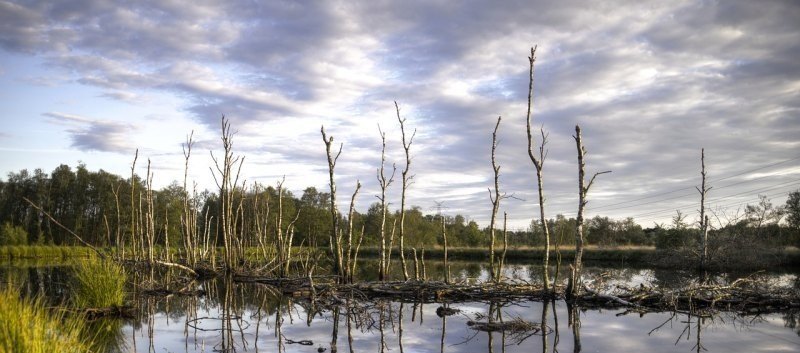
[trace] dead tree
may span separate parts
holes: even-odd
[[[532,122],[531,115],[533,87],[534,69],[536,46],[531,49],[531,54],[529,57],[529,83],[527,113],[527,124],[528,154],[536,170],[537,178],[539,204],[541,225],[545,239],[542,269],[542,278],[545,291],[550,291],[549,268],[549,261],[550,239],[549,228],[545,216],[544,204],[545,200],[543,189],[543,178],[542,174],[543,164],[546,157],[545,147],[547,140],[547,136],[542,128],[540,130],[542,139],[538,149],[538,157],[534,154],[533,139],[531,131]]]
[[[146,205],[145,222],[147,246],[148,262],[153,263],[155,259],[154,256],[155,228],[154,208],[153,199],[153,192],[152,188],[153,174],[151,171],[151,162],[148,157],[147,172],[145,182],[146,182],[145,199]]]
[[[349,283],[353,283],[353,273],[355,269],[355,259],[357,256],[357,246],[354,247],[354,243],[353,239],[354,229],[355,201],[362,184],[357,180],[356,188],[352,195],[348,215],[348,237],[346,245],[347,246],[345,268],[345,278]],[[363,238],[363,231],[362,236]]]
[[[492,280],[496,281],[500,281],[500,270],[496,267],[495,260],[495,253],[496,223],[497,213],[499,209],[501,199],[505,198],[508,196],[500,193],[499,184],[499,179],[500,167],[496,162],[497,133],[501,121],[501,117],[498,117],[492,136],[491,159],[492,167],[494,175],[494,191],[489,188],[489,195],[492,206],[492,211],[489,228],[490,234],[490,272]]]
[[[291,261],[291,254],[294,231],[294,225],[300,217],[300,210],[298,209],[294,217],[286,227],[283,226],[283,196],[284,190],[283,186],[285,179],[283,179],[277,184],[278,202],[278,212],[276,216],[276,227],[275,227],[277,247],[277,256],[280,267],[279,272],[279,277],[287,277],[289,274],[289,269]]]
[[[219,190],[220,208],[220,216],[223,238],[225,265],[229,271],[236,263],[234,236],[236,225],[234,219],[234,206],[233,197],[237,186],[240,173],[244,160],[242,156],[234,156],[232,151],[234,134],[231,130],[230,122],[223,115],[221,119],[221,139],[223,146],[223,157],[221,161],[214,156],[213,151],[209,152],[216,168],[216,172],[210,168],[216,184]]]
[[[138,148],[136,148],[135,155],[131,167],[131,181],[130,179],[131,186],[130,209],[131,215],[130,219],[131,223],[131,234],[132,256],[134,260],[138,260],[137,251],[137,244],[136,240],[137,236],[136,228],[135,205],[135,188],[136,184],[135,171],[135,167],[138,157]],[[124,249],[122,258],[124,258]]]
[[[574,138],[576,143],[578,158],[579,176],[578,180],[579,192],[579,199],[576,223],[575,242],[576,250],[573,265],[571,266],[571,272],[568,281],[567,294],[568,298],[574,298],[578,293],[581,287],[580,282],[580,275],[582,267],[582,261],[584,237],[584,231],[583,227],[584,219],[584,210],[587,203],[586,196],[596,177],[601,174],[610,173],[610,171],[595,173],[587,184],[585,182],[585,160],[586,150],[582,143],[581,131],[580,127],[576,124]]]
[[[405,209],[406,191],[414,176],[408,174],[411,162],[409,150],[416,132],[416,128],[407,142],[404,124],[406,119],[401,118],[398,104],[395,100],[396,113],[401,129],[403,149],[405,153],[406,165],[402,172],[401,210],[400,219],[399,250],[404,279],[406,282],[409,279],[404,252],[404,242],[405,230],[404,226],[405,214]]]
[[[186,261],[190,266],[194,266],[197,260],[196,256],[197,240],[197,211],[194,202],[194,198],[190,198],[188,187],[188,177],[189,161],[193,144],[193,130],[188,137],[186,143],[182,147],[185,160],[183,191],[183,212],[181,216],[181,222],[185,252],[186,252]]]
[[[386,225],[387,210],[386,191],[393,181],[396,171],[396,165],[392,164],[392,171],[391,175],[387,180],[385,173],[385,159],[386,142],[385,133],[381,130],[379,124],[378,129],[381,136],[382,143],[381,160],[381,165],[377,172],[377,178],[381,191],[380,196],[376,196],[380,200],[381,206],[380,249],[379,272],[379,280],[384,281],[387,276],[389,266],[387,252]],[[391,252],[391,247],[389,247],[389,252]]]
[[[446,229],[445,224],[445,216],[440,214],[441,222],[442,235],[443,239],[444,254],[443,261],[444,271],[445,283],[448,284],[450,283],[450,269],[448,263],[448,246]]]
[[[711,187],[706,188],[706,175],[704,159],[704,147],[701,151],[701,173],[702,181],[701,188],[696,188],[701,197],[700,212],[701,245],[700,254],[700,269],[703,270],[707,267],[708,256],[707,252],[708,242],[708,229],[709,219],[707,215],[705,215],[705,201],[706,195],[711,189]]]
[[[322,139],[326,146],[327,159],[329,168],[329,182],[331,193],[330,202],[331,206],[330,209],[332,220],[332,228],[329,237],[329,246],[333,257],[334,269],[334,275],[340,278],[344,274],[342,269],[343,265],[341,256],[342,252],[342,248],[339,235],[338,237],[339,227],[338,212],[336,204],[336,187],[334,179],[334,172],[336,163],[342,151],[343,144],[341,143],[338,151],[334,157],[331,152],[331,147],[333,143],[333,137],[328,137],[325,132],[323,125],[321,131]]]

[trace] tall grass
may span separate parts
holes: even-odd
[[[38,245],[17,245],[13,246],[0,246],[0,259],[11,260],[26,258],[58,258],[83,257],[93,257],[95,255],[91,249],[87,247],[75,246],[60,246]]]
[[[124,287],[127,276],[122,267],[112,261],[92,259],[86,261],[82,261],[77,264],[75,268],[75,273],[73,281],[73,304],[79,308],[105,308],[123,305],[125,295]]]
[[[41,300],[20,299],[19,294],[14,290],[7,288],[0,291],[0,353],[24,353],[67,352],[74,353],[91,352],[90,343],[81,338],[81,332],[86,332],[84,322],[76,317],[65,317],[59,314],[49,314]]]

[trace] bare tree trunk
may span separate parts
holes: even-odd
[[[345,276],[348,282],[352,282],[353,277],[351,271],[353,264],[354,247],[353,246],[353,232],[355,208],[355,200],[359,191],[361,187],[360,181],[357,181],[356,189],[352,195],[348,215],[348,228],[347,251],[346,257]]]
[[[545,217],[543,183],[542,168],[546,156],[545,147],[547,140],[547,136],[542,128],[540,131],[542,138],[541,144],[538,149],[538,157],[534,154],[533,143],[533,139],[531,131],[532,120],[531,115],[533,91],[533,86],[535,55],[536,47],[532,47],[529,59],[530,68],[529,69],[529,83],[527,113],[527,120],[528,154],[536,170],[541,225],[545,239],[543,260],[542,267],[542,278],[545,291],[550,291],[549,266],[550,237],[548,224]]]
[[[507,222],[507,214],[508,213],[504,212],[503,229],[503,248],[500,260],[498,272],[502,273],[505,262],[508,246]]]
[[[388,268],[388,258],[387,251],[386,226],[387,209],[386,196],[386,191],[393,181],[396,171],[396,165],[392,165],[393,170],[391,176],[387,179],[384,172],[386,143],[385,133],[381,131],[380,126],[378,126],[379,132],[381,136],[382,143],[381,160],[381,165],[377,173],[377,177],[381,190],[381,194],[379,198],[381,205],[380,251],[379,274],[379,280],[382,281],[386,280]],[[391,252],[391,247],[389,247],[388,251]]]
[[[131,222],[131,226],[130,233],[131,231],[132,254],[135,261],[138,258],[137,253],[136,237],[137,237],[136,229],[135,204],[135,189],[136,185],[135,172],[135,168],[136,162],[138,158],[138,148],[136,148],[135,155],[131,167],[131,177],[130,181],[131,185],[131,208],[130,206],[131,214],[130,220]]]
[[[402,172],[401,210],[399,242],[399,248],[401,260],[401,265],[403,269],[404,280],[407,281],[409,279],[404,252],[404,242],[405,230],[404,226],[405,216],[405,210],[406,192],[413,176],[408,174],[411,162],[409,150],[416,132],[415,129],[407,143],[404,125],[406,119],[401,119],[398,103],[394,102],[395,104],[397,117],[400,124],[402,137],[403,148],[405,152],[406,164]]]
[[[224,156],[221,162],[211,153],[217,172],[212,169],[212,174],[219,189],[221,210],[220,211],[220,217],[222,228],[224,247],[225,266],[229,270],[233,269],[237,264],[236,251],[236,245],[234,240],[236,224],[234,219],[233,198],[238,182],[239,175],[245,158],[241,156],[234,157],[232,152],[233,138],[229,121],[222,115],[221,124],[221,138],[223,145]],[[233,168],[237,168],[236,175],[233,174]]]
[[[496,162],[497,132],[501,121],[501,117],[498,117],[492,136],[491,159],[492,167],[494,175],[494,193],[490,188],[489,191],[490,200],[492,203],[492,211],[489,228],[490,234],[490,271],[491,279],[496,282],[500,280],[500,276],[495,264],[495,233],[496,216],[499,208],[501,197],[499,187],[499,177],[500,167]]]
[[[708,258],[707,252],[708,236],[708,217],[705,213],[705,198],[707,193],[711,188],[706,188],[706,175],[704,159],[704,149],[701,149],[701,173],[702,181],[701,188],[696,188],[700,194],[701,198],[700,213],[700,228],[702,233],[700,261],[700,270],[706,270]]]
[[[448,248],[447,235],[445,225],[445,219],[444,215],[440,215],[441,219],[442,234],[443,238],[444,254],[443,262],[445,283],[448,284],[450,283],[450,274],[448,262]]]
[[[121,238],[122,235],[121,230],[121,207],[119,199],[119,191],[121,183],[116,186],[116,188],[112,187],[111,188],[115,200],[116,216],[116,225],[115,244],[117,248],[117,255],[119,260],[124,259],[124,239]]]
[[[196,262],[195,254],[196,250],[194,246],[196,243],[195,239],[197,235],[197,223],[196,214],[193,210],[194,206],[193,199],[190,199],[188,187],[188,175],[189,161],[193,144],[193,130],[187,138],[187,142],[182,147],[185,160],[183,191],[183,213],[181,219],[182,230],[187,263],[191,266],[194,266]]]
[[[580,275],[582,268],[582,258],[584,247],[584,230],[583,226],[584,220],[584,209],[587,203],[586,196],[596,177],[601,174],[609,173],[611,171],[606,171],[594,174],[589,183],[585,185],[585,158],[586,150],[582,143],[581,131],[580,127],[576,124],[574,138],[576,142],[578,156],[579,176],[578,180],[579,192],[579,198],[578,211],[576,221],[576,230],[575,234],[576,250],[573,266],[570,266],[571,272],[568,280],[567,297],[571,299],[577,295],[581,287],[580,280]]]
[[[334,157],[331,153],[331,146],[333,142],[333,137],[328,138],[326,134],[323,126],[321,130],[322,139],[326,146],[327,157],[329,169],[329,175],[331,195],[330,200],[331,205],[332,229],[329,238],[330,246],[333,257],[334,267],[334,275],[339,277],[340,282],[344,274],[342,268],[341,249],[341,245],[339,242],[338,232],[339,226],[338,213],[336,203],[336,187],[334,179],[334,171],[336,163],[341,153],[343,145],[340,144],[339,150]]]

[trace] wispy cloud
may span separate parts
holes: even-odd
[[[52,124],[63,126],[70,135],[72,143],[72,147],[85,151],[128,153],[131,146],[129,135],[135,129],[134,125],[112,121],[93,119],[75,115],[65,114],[57,112],[49,112],[44,114]]]

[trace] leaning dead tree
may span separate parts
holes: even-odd
[[[210,154],[215,166],[216,170],[210,168],[216,184],[219,190],[220,210],[220,218],[223,237],[225,267],[229,270],[236,265],[239,255],[236,254],[235,237],[236,224],[235,219],[233,198],[239,181],[239,176],[244,160],[243,156],[234,156],[232,151],[234,134],[231,130],[230,122],[223,115],[221,119],[221,139],[223,146],[223,156],[220,161],[211,150]]]
[[[322,139],[326,146],[327,159],[329,168],[329,183],[331,192],[330,201],[330,209],[332,220],[332,228],[329,237],[329,245],[333,258],[335,276],[340,276],[344,275],[342,259],[341,257],[342,249],[341,239],[338,235],[339,231],[339,225],[338,212],[336,204],[336,187],[334,177],[334,172],[336,163],[342,151],[343,144],[340,144],[339,149],[335,156],[331,154],[331,147],[333,143],[333,137],[328,137],[325,132],[323,125],[321,131]]]
[[[533,143],[533,139],[531,131],[532,120],[531,115],[533,87],[534,69],[536,45],[531,50],[531,54],[529,57],[529,83],[527,113],[527,122],[528,154],[535,167],[537,176],[538,193],[541,225],[545,239],[542,269],[542,278],[545,290],[550,290],[549,269],[549,261],[550,239],[549,228],[545,216],[544,204],[545,200],[543,189],[543,176],[542,174],[543,164],[546,157],[545,147],[547,140],[547,136],[542,128],[540,131],[542,139],[538,149],[538,158],[534,152]]]
[[[584,237],[584,230],[583,226],[584,220],[584,211],[585,207],[588,202],[586,196],[596,177],[601,174],[610,173],[610,171],[599,172],[594,174],[588,183],[585,183],[585,162],[586,148],[582,145],[581,128],[576,124],[574,138],[576,142],[578,157],[579,176],[578,180],[579,192],[579,199],[576,223],[575,242],[576,250],[574,260],[568,280],[568,284],[566,294],[568,298],[575,298],[578,294],[581,288],[580,275],[582,268],[582,261]]]
[[[408,174],[411,161],[409,150],[416,132],[416,128],[407,142],[404,124],[406,119],[401,118],[399,107],[395,100],[396,113],[401,129],[403,149],[405,153],[406,165],[402,172],[402,182],[400,220],[399,249],[403,271],[404,280],[407,281],[409,279],[404,252],[404,242],[405,230],[404,226],[405,216],[405,209],[406,191],[414,176]]]
[[[386,191],[393,181],[396,171],[396,165],[392,164],[392,171],[391,176],[387,179],[385,172],[385,161],[386,139],[385,134],[381,129],[379,124],[378,129],[381,136],[382,145],[381,156],[381,165],[377,172],[377,178],[381,191],[380,196],[376,196],[380,200],[381,210],[380,243],[379,276],[379,281],[385,281],[388,272],[389,266],[387,251],[386,222],[387,212]],[[388,251],[391,252],[391,246],[389,246]]]
[[[706,175],[704,159],[704,147],[701,151],[701,173],[702,181],[701,188],[696,188],[701,197],[700,212],[701,247],[700,252],[700,269],[706,269],[708,260],[707,250],[708,244],[708,230],[709,218],[705,213],[705,198],[707,193],[712,187],[706,187]]]

